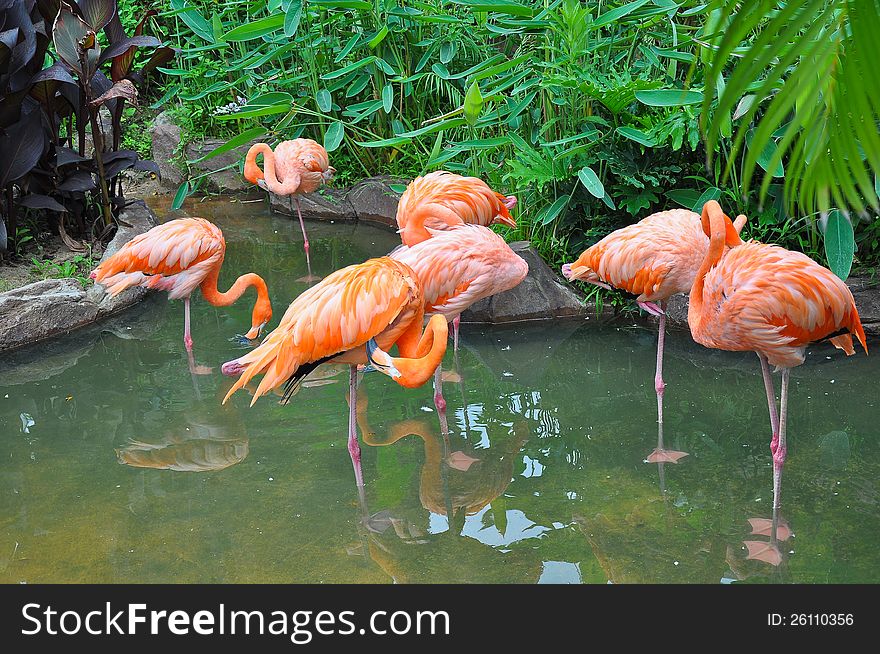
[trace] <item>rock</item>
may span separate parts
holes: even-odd
[[[353,208],[346,198],[346,191],[330,188],[324,188],[316,192],[299,196],[300,205],[304,218],[327,221],[350,222],[356,221],[357,217]],[[277,195],[270,193],[270,208],[280,214],[297,217],[296,207],[291,197]]]
[[[528,263],[529,273],[520,285],[512,289],[477,302],[462,314],[462,322],[471,323],[506,323],[533,320],[542,320],[584,317],[594,312],[573,289],[564,283],[549,267],[532,247],[525,241],[510,243],[511,248]]]
[[[352,207],[358,220],[386,227],[395,231],[397,230],[396,217],[397,208],[401,194],[391,189],[390,184],[395,183],[404,183],[404,181],[384,176],[371,178],[362,181],[349,189],[346,195],[346,199]]]
[[[112,299],[100,286],[92,286],[86,292],[75,279],[51,279],[37,282],[0,294],[0,351],[11,350],[35,343],[54,336],[64,334],[112,315],[138,302],[146,296],[147,290],[139,288],[131,288]],[[129,206],[120,217],[120,228],[103,255],[102,261],[117,251],[122,244],[156,224],[154,216],[146,206],[138,202]]]
[[[165,189],[176,190],[186,177],[185,173],[173,163],[178,155],[178,150],[182,136],[181,128],[173,122],[167,112],[162,112],[154,120],[151,128],[152,146],[152,159],[158,164],[161,175],[161,184]]]
[[[390,184],[402,181],[386,176],[365,179],[349,189],[340,189],[325,187],[317,192],[299,196],[302,213],[307,219],[350,222],[362,221],[381,226],[396,231],[396,213],[400,194],[390,188]],[[272,210],[285,215],[296,216],[296,208],[291,198],[270,194],[270,205]]]
[[[252,141],[204,161],[196,161],[225,143],[226,139],[209,138],[204,140],[186,144],[185,151],[187,159],[190,164],[192,176],[211,173],[205,177],[208,191],[218,193],[236,193],[252,189],[252,185],[243,178],[238,165],[243,159],[251,145],[257,141]]]

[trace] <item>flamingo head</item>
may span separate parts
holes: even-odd
[[[337,170],[331,166],[329,166],[326,171],[322,171],[322,179],[325,184],[330,182],[334,177]]]

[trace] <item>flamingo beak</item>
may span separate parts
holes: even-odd
[[[334,178],[336,171],[334,167],[329,167],[326,171],[322,173],[322,177],[325,183],[330,182]]]
[[[495,219],[496,224],[502,224],[512,228],[516,228],[517,224],[515,220],[510,216],[506,216],[498,215]]]
[[[393,363],[390,356],[380,348],[374,339],[370,339],[366,345],[368,360],[374,369],[394,379],[398,378],[402,376]]]
[[[571,281],[573,277],[572,268],[572,264],[568,263],[562,266],[562,273],[566,280]]]
[[[226,376],[238,376],[244,371],[245,367],[239,363],[237,359],[235,360],[229,361],[222,364],[221,369],[222,374]]]
[[[259,338],[266,323],[261,324],[253,327],[245,334],[245,338],[250,340],[254,340]]]
[[[262,189],[268,191],[268,187],[264,178],[260,178],[262,179],[257,180],[257,186]]]

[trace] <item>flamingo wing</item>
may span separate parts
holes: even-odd
[[[685,210],[671,210],[653,214],[639,222],[613,232],[585,251],[575,263],[571,264],[568,276],[599,285],[610,285],[636,295],[641,302],[663,300],[676,293],[684,293],[689,291],[700,264],[708,248],[709,240],[702,231],[699,214]]]
[[[836,345],[853,354],[851,334],[855,335],[867,352],[864,333],[851,291],[837,276],[802,253],[793,252],[777,246],[749,242],[728,251],[716,267],[706,275],[704,287],[704,306],[714,313],[712,320],[704,321],[704,338],[718,344],[713,347],[731,350],[754,350],[765,354],[772,365],[791,367],[803,363],[805,348],[809,343],[830,337]]]
[[[258,347],[236,361],[244,369],[226,397],[245,385],[257,374],[265,374],[252,400],[292,378],[301,365],[329,359],[336,355],[362,346],[385,330],[408,305],[421,299],[415,275],[405,264],[383,257],[338,270],[296,298],[286,311],[278,327],[270,333]]]
[[[176,219],[159,225],[127,242],[112,256],[100,264],[93,274],[94,280],[106,287],[110,295],[115,295],[129,287],[136,286],[168,291],[172,299],[187,297],[202,281],[211,269],[221,264],[225,253],[225,242],[221,230],[215,225],[206,220],[198,218]]]

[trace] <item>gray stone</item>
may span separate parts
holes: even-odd
[[[358,220],[386,227],[393,230],[397,230],[396,216],[397,208],[401,194],[391,189],[390,184],[395,183],[405,183],[405,181],[384,176],[365,179],[349,189],[346,195],[346,199],[352,207]]]
[[[185,147],[186,156],[191,168],[191,175],[195,176],[210,173],[205,178],[208,191],[218,193],[236,193],[252,189],[252,185],[243,178],[238,165],[243,159],[251,145],[257,141],[250,142],[204,161],[197,160],[226,143],[225,139],[208,138],[202,141],[188,143]]]
[[[339,222],[353,222],[357,220],[357,216],[353,208],[346,198],[346,191],[332,188],[324,188],[316,192],[298,196],[303,217],[308,219]],[[296,207],[291,196],[280,196],[270,193],[270,208],[280,214],[297,217]]]
[[[586,305],[581,297],[558,277],[526,241],[510,243],[511,248],[526,261],[529,267],[529,273],[520,285],[512,289],[479,301],[462,314],[462,321],[468,323],[490,323],[494,324],[536,320],[579,318],[593,314],[595,310]]]
[[[164,188],[174,190],[183,182],[186,176],[184,172],[172,162],[176,159],[182,136],[181,128],[173,122],[167,112],[162,112],[155,118],[151,127],[152,149],[152,159],[158,164],[161,175],[161,183]]]
[[[112,299],[100,286],[92,286],[86,292],[75,279],[51,279],[37,282],[0,294],[0,351],[11,350],[36,343],[45,339],[64,334],[112,315],[135,304],[146,296],[147,290],[139,288],[131,288]],[[121,245],[136,235],[149,229],[156,224],[153,214],[139,201],[128,207],[120,217],[120,228],[103,255],[102,261],[118,250]]]

